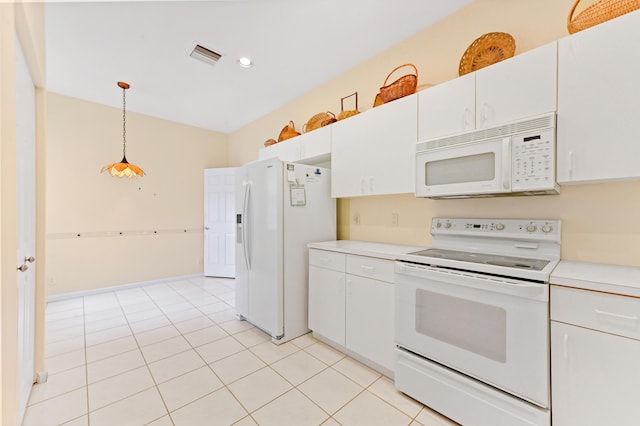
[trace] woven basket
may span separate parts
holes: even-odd
[[[418,77],[418,71],[414,64],[404,64],[397,67],[389,73],[383,84],[383,87],[380,88],[380,96],[383,103],[387,103],[405,96],[410,95],[416,92]],[[412,67],[416,74],[411,74],[401,77],[389,85],[386,84],[393,73],[403,67]]]
[[[354,93],[345,97],[341,98],[341,112],[337,115],[337,120],[342,120],[358,114],[359,114],[358,107],[358,92],[354,92]],[[344,110],[344,100],[350,97],[355,95],[355,109],[353,110]]]
[[[273,139],[269,139],[264,142],[264,146],[267,147],[273,145],[277,143],[277,141]]]
[[[295,130],[295,126],[293,122],[294,121],[290,121],[288,125],[283,128],[280,133],[278,138],[278,142],[282,142],[283,141],[300,135],[300,133]]]
[[[459,75],[461,76],[509,58],[513,56],[515,52],[515,40],[510,34],[502,32],[490,32],[479,37],[466,49],[460,61],[459,68]]]
[[[572,34],[585,29],[620,16],[640,8],[640,0],[599,0],[590,5],[575,16],[574,15],[576,9],[581,0],[576,0],[568,15],[567,22],[568,33]]]
[[[309,119],[308,122],[303,125],[303,131],[304,133],[312,131],[324,126],[331,124],[337,120],[334,114],[328,111],[316,114]]]

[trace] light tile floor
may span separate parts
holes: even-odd
[[[184,426],[216,425],[383,425],[442,426],[454,423],[398,392],[389,379],[307,334],[282,345],[274,345],[266,334],[248,323],[236,319],[234,308],[234,280],[203,277],[81,297],[48,303],[46,310],[46,369],[49,374],[48,382],[34,386],[23,426],[71,425],[75,426],[174,425]]]

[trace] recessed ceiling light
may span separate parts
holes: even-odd
[[[249,68],[253,66],[253,63],[250,58],[246,57],[240,57],[238,60],[238,64],[242,67]]]
[[[217,61],[221,58],[221,54],[198,44],[194,48],[190,55],[192,57],[199,60],[212,65],[215,65]]]

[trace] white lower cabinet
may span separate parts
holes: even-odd
[[[310,329],[335,342],[343,346],[345,345],[345,273],[319,267],[314,265],[309,265],[309,316],[308,323]]]
[[[346,347],[380,365],[393,371],[395,358],[394,345],[394,289],[393,284],[368,278],[351,275],[347,275],[346,282]]]
[[[382,367],[382,372],[388,374],[393,372],[395,355],[394,348],[394,312],[393,261],[363,256],[313,249],[309,250],[309,328],[318,335],[346,349],[359,357],[364,361],[370,361],[372,367]]]
[[[552,422],[554,426],[566,426],[613,425],[620,426],[640,424],[640,389],[638,385],[640,381],[640,299],[636,298],[557,286],[551,286],[551,310]]]

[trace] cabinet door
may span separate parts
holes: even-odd
[[[309,328],[323,336],[339,344],[344,346],[345,342],[345,273],[322,268],[310,264],[309,269]]]
[[[418,96],[418,140],[422,141],[475,129],[475,73],[470,73],[420,92]]]
[[[553,42],[485,68],[476,71],[476,128],[486,128],[550,112],[556,111],[557,83],[557,42]]]
[[[410,193],[414,191],[415,145],[417,141],[417,95],[411,95],[378,107],[332,125],[332,197],[344,197],[404,193]]]
[[[300,147],[299,140],[300,136],[298,136],[275,144],[268,147],[262,148],[259,151],[259,155],[258,157],[260,160],[270,158],[278,158],[283,161],[287,161],[292,162],[300,160]]]
[[[331,126],[325,126],[299,136],[300,148],[300,160],[301,162],[317,160],[330,160],[331,146]]]
[[[640,383],[640,367],[638,363],[640,356],[640,341],[621,337],[552,321],[551,326],[552,398],[552,414],[554,426],[575,425],[585,426],[618,425],[637,425],[640,414],[638,383]]]
[[[392,371],[394,367],[395,352],[394,329],[394,291],[393,284],[348,274],[346,282],[346,347],[351,350],[363,356]]]
[[[557,150],[558,154],[558,179],[559,183],[600,182],[612,180],[633,179],[640,177],[640,147],[637,122],[640,111],[640,57],[634,48],[640,44],[640,11],[636,11],[562,39],[559,43]]]

